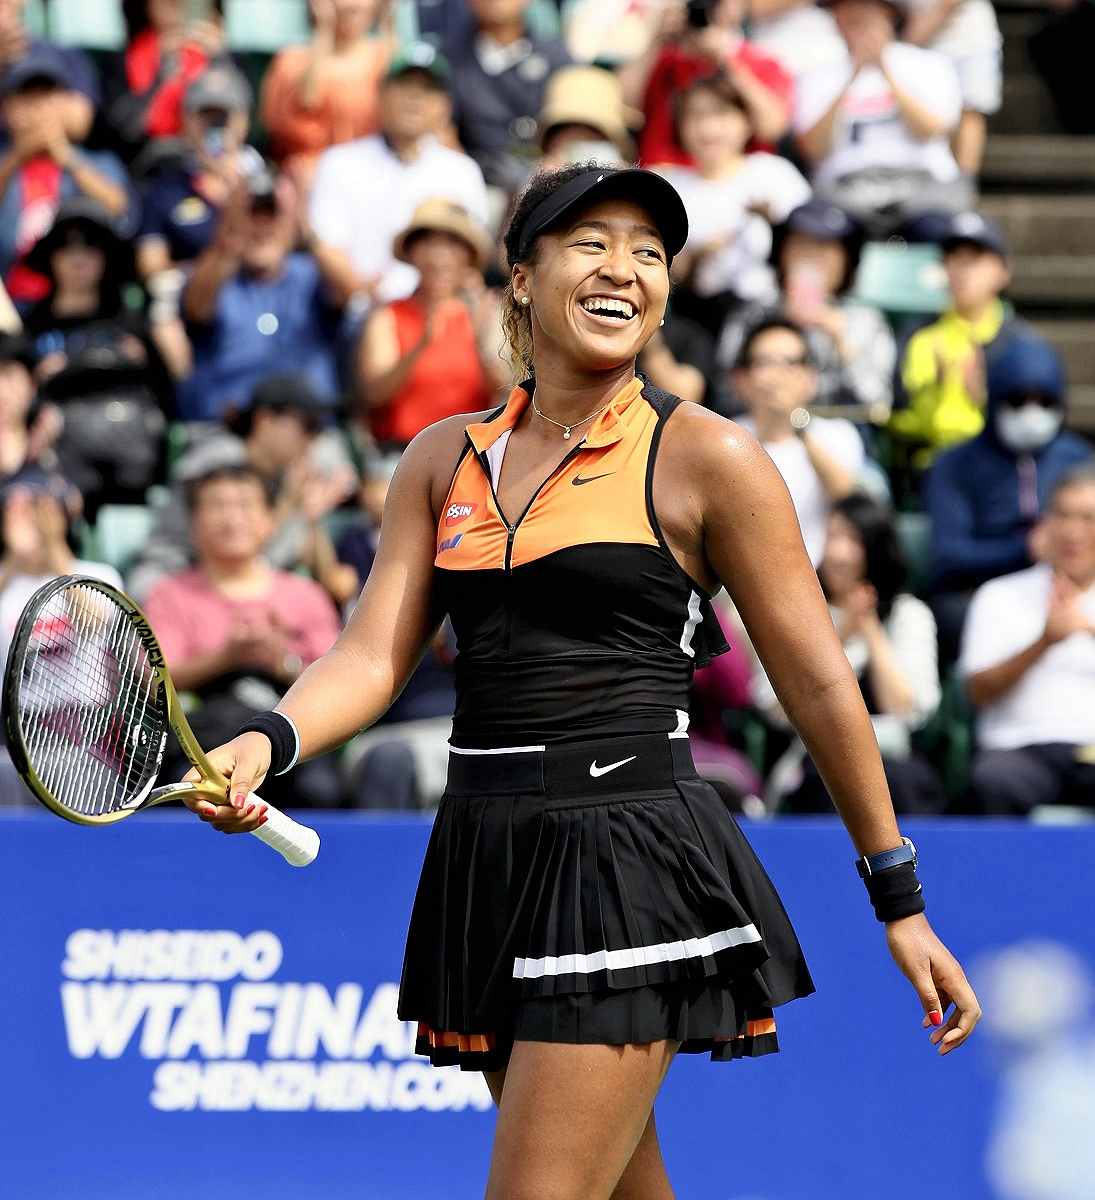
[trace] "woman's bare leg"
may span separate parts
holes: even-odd
[[[653,1110],[650,1115],[639,1142],[612,1195],[610,1200],[674,1200],[674,1194],[667,1174],[658,1139]],[[500,1105],[506,1072],[504,1068],[494,1072],[484,1072],[484,1076],[496,1105]]]
[[[517,1042],[506,1071],[487,1073],[486,1080],[500,1108],[486,1200],[657,1200],[671,1200],[672,1194],[660,1155],[652,1114],[653,1102],[677,1046],[671,1042],[619,1047],[532,1042]]]

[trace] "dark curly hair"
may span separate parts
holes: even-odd
[[[596,162],[590,161],[571,164],[558,169],[540,172],[533,176],[514,204],[503,240],[510,270],[520,259],[521,233],[529,216],[538,205],[560,187],[592,169],[602,170],[608,176],[614,170]],[[531,320],[529,312],[518,304],[512,290],[512,282],[507,282],[503,295],[501,310],[501,321],[514,373],[518,380],[531,378],[533,371]],[[535,262],[539,243],[535,243],[526,261]]]
[[[883,621],[890,615],[895,598],[907,588],[907,568],[890,510],[865,494],[855,492],[834,504],[832,511],[845,519],[854,529],[863,547],[865,558],[864,578],[876,591],[878,598],[878,615]]]

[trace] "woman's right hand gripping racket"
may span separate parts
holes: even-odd
[[[128,596],[104,582],[85,576],[63,576],[44,585],[30,599],[16,628],[5,671],[3,693],[4,721],[11,760],[34,796],[59,816],[84,825],[108,825],[146,808],[179,798],[198,810],[207,803],[223,815],[229,782],[200,748],[183,714],[159,644],[144,615]],[[318,855],[319,835],[267,804],[264,824],[249,831],[295,866],[309,865]],[[186,781],[155,787],[167,742],[169,725],[196,771]],[[240,817],[230,808],[229,829]],[[217,828],[226,822],[214,817]]]

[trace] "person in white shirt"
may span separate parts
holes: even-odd
[[[971,206],[972,191],[951,150],[950,139],[962,117],[962,93],[953,63],[941,53],[897,40],[896,30],[907,0],[835,0],[830,9],[848,48],[848,60],[810,73],[799,82],[793,124],[801,151],[813,165],[814,188],[867,223],[873,233],[885,235],[915,216],[927,213],[952,213]]]
[[[978,813],[1021,816],[1036,806],[1060,803],[1095,807],[1095,467],[1082,465],[1063,475],[1054,489],[1046,515],[1032,536],[1032,552],[1040,561],[1031,568],[987,582],[975,594],[966,620],[959,666],[970,700],[978,709],[978,752],[972,767],[971,794]]]
[[[734,390],[744,402],[749,413],[738,422],[757,437],[781,473],[795,506],[807,552],[815,567],[820,563],[825,546],[826,526],[833,504],[853,493],[866,462],[864,444],[854,425],[847,421],[811,418],[805,428],[797,428],[817,393],[818,377],[803,329],[788,320],[774,316],[757,324],[745,338],[733,377]]]
[[[749,0],[749,37],[754,44],[775,57],[797,82],[811,71],[843,62],[847,57],[847,51],[830,13],[812,0]]]
[[[417,271],[394,258],[392,247],[397,234],[408,224],[416,207],[429,197],[453,199],[483,225],[489,225],[489,207],[486,186],[478,165],[469,156],[440,144],[430,131],[438,127],[438,104],[448,104],[446,85],[448,66],[432,46],[416,43],[393,61],[380,92],[380,130],[377,134],[332,147],[319,158],[310,201],[310,222],[318,238],[348,256],[358,276],[358,295],[364,308],[410,296],[417,284]]]
[[[721,72],[698,79],[676,96],[675,111],[678,139],[695,166],[664,166],[660,170],[682,196],[689,219],[689,236],[684,250],[674,262],[674,277],[688,281],[690,290],[705,299],[730,294],[740,301],[770,300],[776,297],[775,277],[768,262],[772,246],[772,225],[780,223],[812,194],[809,184],[786,158],[763,152],[745,153],[755,131],[748,104],[730,77]]]

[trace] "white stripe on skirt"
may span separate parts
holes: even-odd
[[[715,933],[704,937],[617,950],[603,950],[587,954],[572,954],[534,959],[515,958],[513,972],[514,979],[529,979],[570,974],[586,974],[608,969],[619,970],[661,962],[709,956],[737,945],[761,941],[761,935],[753,923]]]

